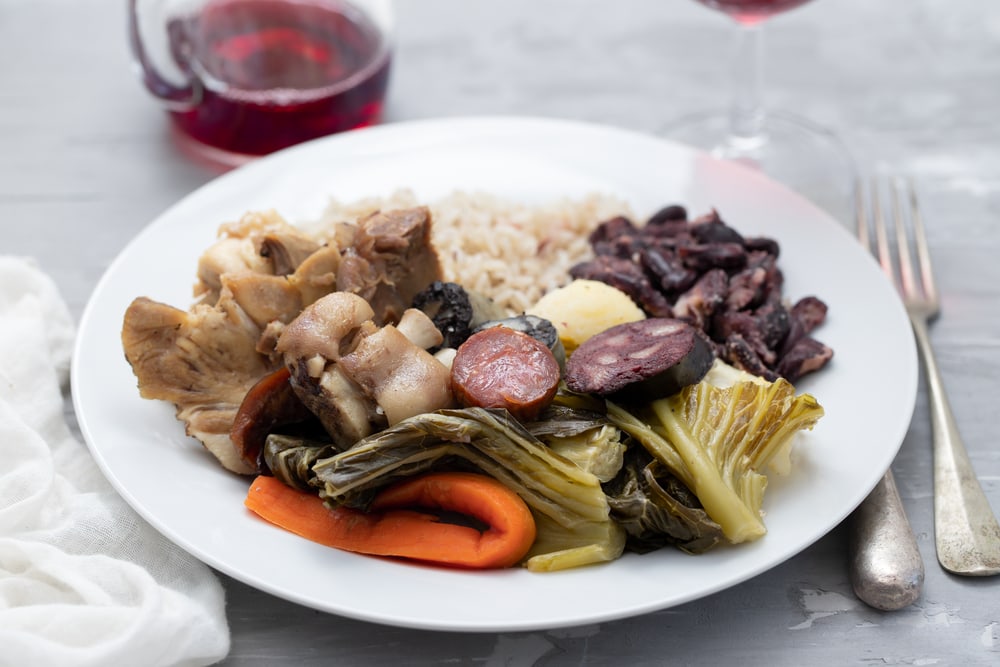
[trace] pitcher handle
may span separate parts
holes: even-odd
[[[202,94],[201,83],[193,76],[178,62],[178,70],[186,80],[180,84],[173,83],[157,69],[142,39],[141,16],[152,4],[163,4],[147,2],[140,0],[129,0],[129,36],[132,53],[139,67],[144,85],[156,97],[160,99],[170,111],[185,111],[199,105]],[[154,22],[162,26],[164,22],[161,16]]]

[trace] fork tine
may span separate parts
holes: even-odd
[[[919,295],[914,277],[913,268],[906,226],[906,221],[902,209],[899,194],[898,180],[893,178],[890,182],[890,188],[892,203],[892,213],[897,245],[897,254],[899,261],[899,270],[902,292],[909,297],[915,297]]]
[[[926,233],[919,207],[915,190],[912,179],[907,179],[907,185],[911,219],[915,232],[915,241],[922,286],[926,297],[930,301],[937,302],[938,298]]]
[[[855,180],[854,187],[855,212],[856,230],[858,239],[863,248],[867,251],[871,250],[869,231],[869,227],[866,213],[865,200],[862,181],[859,178]]]
[[[885,219],[880,201],[878,182],[874,177],[870,185],[870,195],[872,211],[872,220],[874,224],[878,259],[883,271],[894,284],[895,276],[889,245]]]

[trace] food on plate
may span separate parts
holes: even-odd
[[[536,339],[548,347],[560,368],[560,371],[564,370],[566,359],[566,351],[556,328],[550,320],[530,314],[523,314],[518,316],[488,321],[481,324],[472,332],[475,333],[491,327],[503,326],[526,334]]]
[[[507,313],[503,308],[490,299],[470,291],[458,284],[452,282],[436,281],[415,296],[413,306],[426,314],[440,333],[443,339],[441,344],[446,347],[456,349],[483,323],[506,317]]]
[[[198,262],[195,301],[186,312],[139,296],[126,310],[121,339],[143,397],[170,400],[190,433],[234,473],[256,476],[245,502],[257,514],[304,537],[340,548],[470,568],[522,565],[533,571],[551,571],[611,561],[628,551],[643,552],[669,545],[691,553],[758,539],[767,532],[761,517],[766,471],[788,474],[793,436],[816,425],[824,411],[812,396],[796,393],[792,381],[827,364],[833,353],[811,335],[826,319],[826,304],[811,295],[790,304],[783,295],[777,241],[736,233],[715,211],[691,220],[682,206],[665,207],[640,226],[622,202],[601,196],[531,208],[462,192],[428,205],[402,192],[386,200],[331,205],[321,222],[296,227],[273,212],[251,213],[225,226]]]
[[[566,352],[571,353],[593,335],[619,324],[643,319],[647,316],[626,293],[604,282],[578,279],[547,293],[528,309],[527,313],[549,320],[555,326]]]
[[[459,404],[466,407],[504,408],[519,421],[532,421],[538,418],[543,410],[551,403],[559,387],[561,369],[554,355],[546,344],[528,334],[503,325],[486,328],[470,336],[458,349],[451,367],[451,388]]]
[[[616,428],[610,433],[603,428],[610,423],[605,416],[572,410],[559,413],[560,429],[545,424],[537,436],[505,410],[477,408],[445,410],[419,415],[374,434],[341,452],[324,443],[272,435],[265,446],[265,460],[272,473],[291,487],[313,490],[331,505],[367,509],[381,488],[398,480],[442,468],[461,469],[470,466],[498,480],[525,500],[536,519],[538,534],[525,565],[530,569],[560,569],[566,563],[576,565],[611,560],[621,555],[625,540],[625,531],[612,520],[601,480],[545,444],[564,435],[597,434],[595,445],[616,448],[619,436]]]
[[[510,567],[521,560],[534,542],[536,533],[535,522],[527,506],[518,495],[494,479],[480,474],[451,472],[424,475],[407,479],[382,490],[366,512],[343,507],[328,508],[318,496],[289,487],[274,477],[258,476],[252,484],[245,501],[247,507],[268,521],[315,542],[340,549],[373,555],[402,557],[452,566],[481,569]],[[473,518],[485,528],[438,521],[437,512],[455,512]]]
[[[425,205],[431,209],[433,218],[432,236],[444,280],[459,284],[469,291],[490,297],[511,316],[524,312],[544,294],[566,284],[569,267],[593,255],[586,238],[597,222],[631,210],[627,202],[617,197],[597,193],[576,198],[556,198],[550,201],[525,204],[484,192],[454,192],[430,202],[421,201],[412,191],[402,189],[385,196],[346,202],[332,200],[324,212],[314,220],[297,221],[303,229],[319,240],[336,239],[341,225],[350,227],[354,221],[380,210],[401,209]]]
[[[782,377],[771,383],[746,374],[727,386],[718,386],[716,378],[690,385],[675,394],[654,400],[640,410],[650,413],[637,417],[613,404],[608,407],[613,422],[644,443],[662,465],[696,495],[709,518],[718,523],[727,541],[735,544],[760,538],[767,532],[760,514],[767,482],[765,467],[773,463],[780,472],[790,471],[790,449],[793,435],[803,429],[811,429],[823,414],[823,410],[812,395],[795,393],[794,387]],[[660,431],[649,427],[650,422],[656,424]]]
[[[230,432],[238,410],[246,395],[261,377],[275,370],[276,366],[268,357],[259,353],[256,346],[262,330],[238,305],[227,290],[215,305],[197,304],[188,312],[142,297],[135,299],[125,313],[122,341],[126,357],[137,377],[140,394],[143,398],[164,400],[176,405],[176,417],[185,424],[185,432],[200,441],[228,470],[243,474],[254,472],[231,441]]]
[[[670,396],[689,385],[699,382],[712,366],[714,359],[713,352],[700,331],[683,320],[667,318],[650,318],[611,327],[589,338],[571,356],[566,368],[565,381],[568,388],[578,393],[595,394],[616,400],[642,401],[651,396]]]
[[[141,396],[173,402],[188,434],[198,439],[227,469],[244,475],[254,472],[231,441],[230,430],[243,398],[259,379],[283,364],[275,345],[284,328],[308,306],[332,291],[359,295],[371,313],[367,318],[379,324],[397,319],[414,296],[439,277],[440,267],[430,239],[430,215],[424,207],[406,211],[374,212],[350,225],[337,225],[337,233],[321,243],[313,241],[311,247],[302,240],[303,233],[273,213],[245,215],[239,222],[221,226],[219,240],[207,250],[198,263],[197,301],[187,312],[143,297],[135,299],[125,313],[122,334],[124,352],[138,380]],[[369,403],[345,399],[342,407],[352,419],[343,428],[364,430],[363,420],[378,421],[378,417],[361,415]]]
[[[258,472],[264,445],[268,434],[277,429],[284,429],[290,426],[314,421],[316,417],[297,395],[290,381],[291,374],[288,368],[283,366],[260,379],[245,395],[234,418],[230,431],[230,438],[236,451],[244,463]]]
[[[413,415],[454,405],[448,369],[424,349],[441,343],[441,336],[425,314],[415,309],[407,309],[398,320],[398,326],[388,323],[380,326],[375,323],[376,313],[365,299],[351,292],[331,292],[305,308],[302,313],[284,327],[274,347],[290,371],[290,384],[300,399],[319,419],[334,442],[346,447],[373,432]]]
[[[684,207],[673,205],[654,214],[645,225],[636,225],[630,218],[618,215],[598,225],[588,236],[594,256],[575,265],[569,271],[574,278],[603,281],[627,293],[650,317],[677,317],[703,329],[715,348],[718,357],[739,368],[769,379],[784,378],[793,382],[806,373],[821,369],[832,357],[833,351],[809,335],[825,319],[826,307],[816,297],[806,297],[793,306],[786,304],[782,293],[783,275],[778,267],[779,243],[766,237],[745,237],[723,221],[716,210],[690,220]]]

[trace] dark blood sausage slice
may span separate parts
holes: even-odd
[[[529,335],[504,326],[494,326],[471,335],[458,349],[452,365],[451,378],[452,390],[457,400],[466,407],[506,408],[514,417],[522,421],[533,421],[553,401],[560,379],[560,368],[551,350],[543,343]]]
[[[714,354],[702,337],[691,325],[681,320],[666,318],[651,318],[615,326],[588,339],[570,357],[566,366],[566,385],[573,392],[597,394],[624,401],[652,400],[673,394],[685,386],[699,382],[714,362]]]

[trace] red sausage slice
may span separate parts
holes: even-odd
[[[471,335],[459,348],[452,365],[451,378],[452,390],[457,400],[465,407],[505,408],[520,421],[532,421],[551,403],[556,393],[560,378],[560,368],[551,350],[544,344],[531,336],[504,326],[495,326]]]
[[[566,365],[566,384],[570,390],[580,393],[590,393],[613,397],[617,400],[652,400],[673,394],[685,386],[699,382],[714,362],[714,354],[705,340],[690,324],[681,320],[668,318],[651,318],[612,327],[586,340],[571,356]]]

